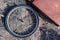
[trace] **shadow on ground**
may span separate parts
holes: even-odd
[[[44,27],[41,27],[40,29],[41,33],[41,37],[40,40],[60,40],[60,35],[56,34],[58,33],[52,29],[48,29]]]

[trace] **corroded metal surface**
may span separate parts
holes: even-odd
[[[43,10],[41,11],[45,13],[43,14],[45,14],[50,18],[57,24],[60,25],[60,0],[36,0],[32,3],[39,8],[41,10]]]

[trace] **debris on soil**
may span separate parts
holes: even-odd
[[[57,32],[60,33],[60,32],[58,32],[58,29],[57,26],[55,24],[51,23],[51,21],[50,20],[41,14],[39,18],[39,26],[38,28],[34,34],[26,38],[17,38],[17,37],[12,36],[5,28],[3,24],[2,19],[0,19],[0,40],[42,40],[41,37],[44,37],[44,36],[41,36],[42,33],[44,32],[41,32],[41,30],[40,30],[41,27],[46,27],[47,29],[52,29],[54,32]],[[25,0],[0,0],[0,16],[3,16],[3,15],[1,15],[1,14],[4,14],[4,12],[5,10],[3,10],[7,8],[7,6],[14,6],[16,4],[16,5],[20,5],[20,4],[27,4],[25,3]],[[59,36],[58,38],[60,38],[60,34],[56,34],[57,36]],[[24,15],[24,14],[23,15]],[[27,14],[26,14],[27,15]],[[60,30],[60,29],[59,29]],[[45,35],[45,34],[44,34]],[[50,40],[50,39],[49,39]],[[54,39],[53,40],[54,40]],[[59,39],[60,40],[60,39]]]
[[[0,1],[0,9],[2,10],[6,9],[4,8],[7,7],[7,4],[2,1]]]

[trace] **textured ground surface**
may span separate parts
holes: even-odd
[[[12,36],[11,34],[9,34],[9,32],[6,31],[6,29],[4,28],[2,20],[0,19],[0,40],[60,40],[59,38],[60,38],[59,34],[60,34],[60,32],[58,32],[58,29],[57,26],[52,23],[49,19],[47,19],[45,16],[42,15],[40,15],[40,17],[39,17],[39,26],[36,32],[32,35],[30,37],[27,37],[27,38],[17,38],[17,37]],[[25,4],[25,2],[23,0],[0,0],[0,14],[4,14],[5,10],[8,6],[13,6],[15,4],[18,5],[22,3]],[[48,32],[50,32],[48,33]],[[47,30],[48,30],[48,31]],[[48,34],[48,35],[47,35]],[[50,35],[50,36],[49,35]]]

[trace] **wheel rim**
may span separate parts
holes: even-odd
[[[39,20],[37,12],[36,12],[30,7],[25,5],[21,5],[19,6],[18,6],[14,8],[10,11],[6,17],[5,23],[6,25],[7,30],[13,35],[17,37],[24,38],[22,37],[27,37],[33,34],[36,30],[38,26]],[[25,35],[21,35],[17,34],[11,30],[11,29],[9,25],[9,18],[13,11],[17,9],[18,8],[27,8],[31,10],[36,17],[36,24],[34,29],[29,33]]]

